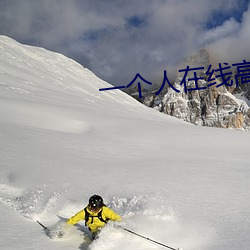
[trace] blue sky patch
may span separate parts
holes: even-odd
[[[222,25],[226,20],[228,20],[233,17],[237,22],[241,23],[243,15],[243,14],[248,8],[249,1],[247,0],[239,0],[237,4],[238,6],[230,12],[227,13],[222,9],[217,10],[212,13],[211,17],[208,21],[205,26],[206,29],[212,29]]]
[[[146,17],[132,16],[128,18],[127,17],[127,22],[128,26],[137,28],[143,26],[145,26],[147,22],[147,21]]]

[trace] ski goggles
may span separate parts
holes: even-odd
[[[93,206],[90,205],[89,207],[91,211],[96,212],[100,210],[102,208],[96,207],[98,206],[95,206],[91,205]]]

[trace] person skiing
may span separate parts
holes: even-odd
[[[88,227],[92,234],[92,238],[94,239],[102,227],[104,227],[109,220],[114,221],[120,222],[122,220],[121,217],[112,210],[105,205],[101,196],[97,195],[94,195],[89,198],[89,203],[86,207],[70,218],[67,222],[67,224],[73,225],[80,221],[81,220],[85,220],[85,225]]]

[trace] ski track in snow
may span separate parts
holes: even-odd
[[[30,103],[10,101],[6,100],[1,102],[0,113],[3,113],[6,108],[10,111],[2,117],[2,121],[14,122],[18,124],[24,125],[30,127],[44,129],[61,132],[71,133],[75,134],[87,132],[90,128],[90,126],[87,122],[75,119],[69,116],[65,115],[65,110],[57,108],[52,109],[49,105],[33,104],[31,107]],[[20,107],[23,110],[20,113]]]

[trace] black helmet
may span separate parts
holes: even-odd
[[[101,196],[97,195],[94,195],[90,197],[89,201],[89,205],[92,210],[98,210],[104,206],[103,200]]]

